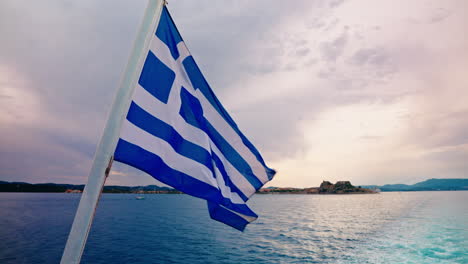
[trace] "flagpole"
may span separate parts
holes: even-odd
[[[148,0],[148,4],[128,62],[125,71],[122,76],[120,86],[115,96],[106,125],[99,143],[97,147],[87,184],[84,189],[61,260],[61,264],[79,263],[81,259],[100,195],[112,164],[113,156],[119,136],[120,128],[131,102],[131,97],[149,48],[149,44],[158,23],[165,0]]]

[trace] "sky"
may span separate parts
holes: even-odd
[[[268,186],[299,187],[317,186],[323,181],[349,180],[356,185],[398,183],[414,183],[430,178],[468,178],[468,37],[466,33],[468,2],[464,0],[335,0],[247,1],[169,0],[168,8],[185,42],[217,96],[245,134],[261,152],[268,165],[279,172]],[[57,0],[1,0],[0,9],[0,180],[39,183],[49,182],[82,184],[86,182],[95,150],[146,6],[144,0],[83,0],[79,1]],[[128,166],[115,163],[106,184],[131,185],[159,184],[152,177]]]

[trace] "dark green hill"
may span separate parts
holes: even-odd
[[[383,191],[394,191],[392,190],[398,191],[402,191],[409,190],[411,188],[410,185],[402,184],[388,184],[384,185],[379,187],[377,187]]]
[[[62,184],[49,183],[33,184],[21,182],[10,182],[0,181],[0,192],[43,192],[62,193],[68,190],[77,190],[81,191],[84,189],[84,185]],[[135,186],[131,187],[127,186],[104,186],[103,191],[105,193],[125,193],[148,192],[154,192],[159,191],[174,192],[175,190],[171,188],[167,187],[163,187],[155,185],[149,185],[147,186]]]
[[[429,179],[412,185],[400,184],[388,184],[381,186],[377,186],[373,185],[372,188],[377,188],[384,192],[397,191],[441,191],[464,190],[468,190],[468,179]],[[370,186],[362,186],[368,188]]]
[[[417,183],[411,186],[414,188],[428,189],[435,190],[468,190],[468,179],[430,179],[425,181]]]

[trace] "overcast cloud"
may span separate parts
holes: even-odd
[[[263,154],[268,164],[279,172],[270,185],[279,186],[316,186],[323,180],[350,180],[356,184],[412,183],[429,178],[467,178],[468,164],[468,40],[466,32],[468,5],[464,0],[437,1],[419,0],[410,1],[336,0],[294,1],[209,1],[171,0],[168,7],[188,47],[217,95],[245,133]],[[49,0],[45,1],[3,0],[0,4],[0,157],[0,180],[36,182],[84,183],[91,165],[92,157],[144,11],[146,1],[87,0],[79,1]],[[117,165],[107,184],[135,185],[156,183],[151,177],[127,166]]]

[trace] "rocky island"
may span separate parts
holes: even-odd
[[[377,193],[376,191],[369,189],[358,187],[353,186],[349,181],[338,181],[334,184],[328,181],[323,181],[319,187],[301,188],[287,188],[271,187],[260,189],[257,193],[266,194],[272,193],[285,194],[356,194]]]

